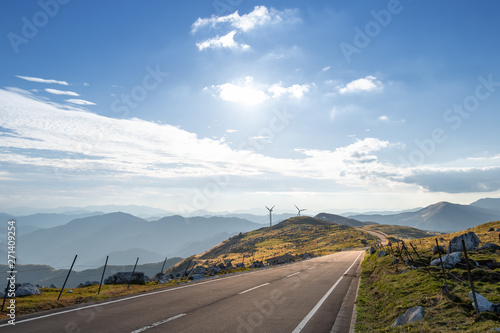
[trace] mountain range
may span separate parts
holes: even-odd
[[[434,204],[413,212],[407,212],[387,215],[375,214],[361,214],[349,216],[350,218],[365,222],[372,222],[384,224],[408,226],[424,230],[429,230],[443,232],[454,232],[467,229],[483,223],[500,220],[500,199],[495,199],[490,198],[479,200],[469,205],[463,205],[446,202],[441,202]]]

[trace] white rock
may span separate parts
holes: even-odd
[[[423,307],[421,306],[416,306],[409,309],[401,316],[397,318],[394,322],[391,327],[396,327],[405,325],[409,323],[415,322],[423,320]]]
[[[451,268],[455,267],[455,265],[459,262],[461,258],[462,252],[453,252],[442,257],[443,264],[444,268],[450,269]],[[432,261],[431,261],[430,265],[435,266],[439,266],[440,264],[440,259],[438,258]]]

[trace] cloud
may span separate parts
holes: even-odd
[[[343,94],[363,92],[375,91],[383,89],[383,85],[381,81],[377,80],[377,78],[373,76],[367,76],[364,78],[358,79],[351,82],[344,86],[339,88],[339,93]]]
[[[268,90],[274,95],[271,97],[275,98],[279,97],[283,95],[289,95],[295,98],[301,98],[303,97],[305,93],[309,92],[309,85],[305,84],[306,85],[301,85],[295,84],[287,88],[283,87],[281,82],[279,83],[274,85]]]
[[[237,32],[234,30],[221,37],[217,36],[216,37],[196,44],[196,45],[200,51],[209,48],[222,48],[237,49],[246,50],[250,49],[250,46],[245,44],[241,44],[234,41],[234,37]]]
[[[227,129],[226,132],[229,133],[236,133],[237,131],[238,130],[231,129]]]
[[[80,99],[68,99],[64,101],[79,105],[96,105],[95,103],[88,101]]]
[[[33,77],[22,76],[16,75],[16,77],[32,82],[44,83],[51,84],[55,84],[66,85],[64,86],[70,85],[65,81],[61,81],[50,79],[45,79]]]
[[[323,72],[325,72],[331,69],[331,66],[327,66],[323,68],[320,70]]]
[[[244,83],[239,85],[231,83],[227,83],[220,85],[212,86],[212,88],[218,92],[218,96],[222,99],[226,101],[235,102],[241,103],[247,105],[256,105],[265,101],[270,98],[265,92],[254,86],[253,81],[253,77],[246,77]]]
[[[256,105],[265,102],[266,100],[283,97],[292,97],[298,99],[302,98],[310,90],[310,85],[306,84],[303,85],[295,84],[289,87],[283,87],[281,82],[273,85],[266,90],[265,85],[258,85],[254,83],[254,78],[250,76],[246,76],[243,82],[240,80],[237,82],[214,85],[211,88],[216,91],[215,95],[226,101],[237,102],[248,105]]]
[[[228,24],[232,27],[244,32],[267,24],[274,24],[282,22],[283,20],[282,16],[288,17],[293,16],[293,11],[290,10],[281,12],[274,9],[269,10],[266,6],[255,6],[253,11],[247,14],[241,15],[236,11],[230,15],[218,17],[219,16],[213,16],[210,18],[198,18],[192,26],[192,31],[193,33],[197,32],[200,28],[208,26],[215,28],[222,24]]]
[[[404,177],[403,181],[411,184],[415,184],[430,192],[460,193],[477,192],[492,192],[500,190],[500,167],[466,168],[424,168],[417,170],[410,176]]]
[[[385,121],[389,121],[389,117],[385,115],[381,115],[383,116],[379,116],[378,119],[378,120]]]
[[[81,96],[78,93],[70,91],[63,91],[55,89],[46,88],[45,91],[52,94],[60,95],[77,96]]]

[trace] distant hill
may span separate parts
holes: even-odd
[[[68,268],[62,269],[56,269],[47,265],[16,265],[17,274],[16,277],[16,282],[20,283],[24,283],[28,282],[34,284],[38,284],[47,287],[54,284],[60,288],[63,284],[68,272]],[[82,283],[89,281],[100,281],[103,271],[104,259],[100,266],[96,268],[79,271],[72,271],[68,280],[66,287],[73,288]],[[159,273],[163,265],[164,259],[161,262],[145,264],[138,263],[136,270],[138,272],[143,272],[148,276],[152,278],[155,274]],[[128,265],[114,265],[109,262],[105,273],[105,278],[118,272],[132,272],[135,261]],[[182,258],[176,257],[167,260],[164,268],[168,268],[182,260]],[[0,268],[3,272],[8,270],[6,265],[0,265]]]
[[[185,218],[178,216],[165,217],[157,221],[150,222],[129,214],[119,212],[76,219],[64,225],[34,231],[18,239],[17,255],[19,264],[46,264],[56,267],[66,266],[72,262],[74,255],[78,255],[77,265],[85,265],[92,266],[107,255],[136,248],[143,252],[149,251],[162,257],[187,256],[186,244],[201,242],[202,247],[193,247],[191,254],[203,251],[219,243],[230,235],[259,228],[263,225],[237,218],[212,217],[208,218],[201,217]],[[5,257],[1,262],[5,263]]]
[[[499,212],[500,212],[500,198],[484,198],[471,203],[470,206],[472,206],[479,207],[493,210]]]
[[[335,224],[344,225],[355,227],[366,226],[364,225],[374,224],[374,222],[365,222],[359,221],[355,219],[345,217],[338,215],[326,213],[321,213],[317,215],[316,214],[315,218],[322,220],[328,221]]]
[[[447,202],[440,202],[414,212],[409,212],[390,215],[354,215],[349,217],[351,218],[366,222],[370,221],[382,224],[388,224],[409,226],[424,230],[429,230],[443,232],[453,232],[470,228],[486,222],[494,221],[500,219],[500,214],[493,210],[475,206],[454,204]]]
[[[401,239],[415,239],[435,236],[441,233],[425,231],[411,227],[405,226],[391,225],[377,224],[365,225],[367,226],[361,227],[365,230],[374,231],[378,231],[383,233],[390,237]]]
[[[269,224],[269,214],[263,215],[244,214],[240,214],[234,213],[236,214],[227,214],[222,216],[229,217],[236,217],[248,220],[257,223],[263,224],[268,226]],[[278,223],[289,218],[296,216],[296,214],[284,213],[280,214],[276,214],[273,212],[272,218],[273,224],[277,224]]]

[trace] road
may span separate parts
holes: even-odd
[[[147,332],[234,332],[241,333],[264,332],[311,332],[318,333],[331,331],[335,325],[335,332],[349,332],[355,293],[352,292],[357,286],[359,268],[363,255],[361,251],[347,251],[295,263],[217,278],[203,280],[175,287],[74,308],[43,313],[33,317],[18,317],[15,326],[4,324],[0,326],[0,332],[128,332],[132,333]]]
[[[388,235],[382,232],[373,230],[368,230],[361,228],[355,228],[361,231],[372,235],[373,236],[378,237],[380,240],[381,244],[386,245],[389,243],[387,238],[388,236]]]

